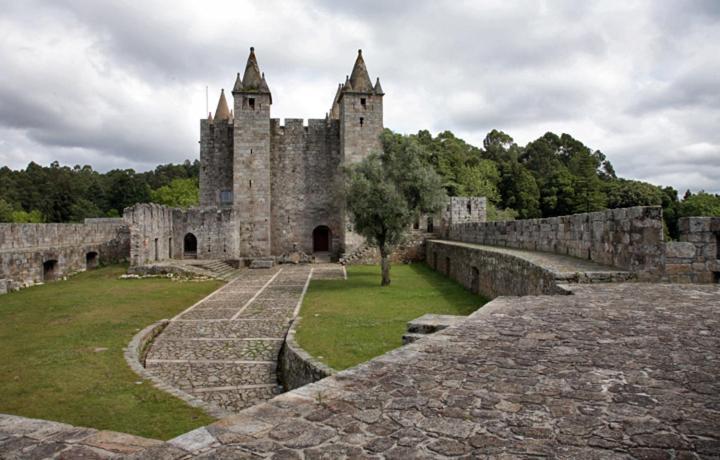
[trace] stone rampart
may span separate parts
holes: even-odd
[[[666,244],[664,277],[666,281],[685,283],[720,283],[720,217],[691,217],[679,219],[680,241],[676,242],[670,242]]]
[[[426,245],[426,263],[432,268],[455,280],[471,291],[492,298],[500,296],[546,295],[567,294],[565,290],[559,287],[556,274],[539,265],[515,256],[498,252],[473,248],[447,241],[435,240],[427,240]]]
[[[154,204],[137,204],[124,210],[124,219],[130,230],[130,258],[131,266],[139,266],[150,262],[172,258],[175,248],[173,238],[173,209],[165,206]]]
[[[0,224],[0,279],[6,279],[7,289],[13,290],[43,282],[55,280],[103,263],[112,263],[128,260],[130,233],[124,222],[113,219],[111,222],[103,221],[80,224]]]
[[[548,252],[572,256],[635,272],[642,279],[658,279],[663,272],[664,252],[662,213],[661,207],[634,207],[565,216],[514,221],[452,224],[448,232],[448,239],[453,240],[488,245]]]
[[[296,316],[289,330],[281,349],[278,361],[278,377],[285,390],[289,391],[320,380],[331,375],[335,374],[336,371],[318,360],[305,351],[295,340],[296,328],[301,318]]]

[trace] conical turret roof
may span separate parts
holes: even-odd
[[[239,71],[237,74],[236,80],[234,84],[233,91],[233,93],[237,92],[242,91],[243,87],[242,81],[240,75]]]
[[[263,79],[254,51],[254,47],[251,47],[244,74],[242,80],[243,91],[258,92],[270,92],[268,87],[266,82],[263,89]]]
[[[362,54],[362,50],[358,50],[358,54],[352,71],[350,77],[350,82],[352,87],[352,91],[359,92],[372,92],[373,88]]]
[[[227,102],[224,94],[224,90],[222,88],[221,93],[216,110],[215,115],[215,120],[226,120],[230,118],[230,114]]]
[[[374,91],[376,95],[384,95],[384,93],[382,87],[381,88],[379,77],[378,77],[376,81],[376,83],[374,87]]]

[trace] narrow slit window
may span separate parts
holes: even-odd
[[[252,180],[249,180],[249,188],[252,188]]]
[[[364,125],[364,117],[360,117],[359,119],[359,123],[361,127]]]

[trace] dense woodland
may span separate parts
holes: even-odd
[[[545,217],[640,205],[662,205],[669,235],[675,237],[677,233],[677,219],[683,216],[720,215],[720,195],[686,192],[680,201],[676,189],[617,177],[611,164],[602,152],[591,149],[569,135],[548,133],[524,146],[518,146],[509,135],[493,129],[485,138],[482,147],[470,145],[447,130],[434,137],[426,130],[408,137],[415,142],[422,161],[433,166],[440,176],[449,195],[486,196],[491,206],[489,216],[493,220],[503,219]],[[192,206],[198,202],[198,185],[199,165],[197,161],[158,166],[154,171],[138,173],[131,169],[100,173],[87,166],[61,167],[56,161],[47,168],[31,162],[24,170],[0,169],[0,222],[81,222],[85,217],[121,216],[124,208],[139,202],[153,202],[182,207]]]

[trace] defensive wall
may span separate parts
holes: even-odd
[[[129,253],[130,232],[122,219],[86,219],[84,224],[24,224],[10,223],[0,224],[0,279],[6,290],[13,290],[48,281],[56,280],[80,271],[95,267],[102,263],[114,263],[127,260]]]
[[[453,223],[447,229],[447,241],[432,240],[427,243],[426,260],[429,265],[455,279],[471,289],[492,296],[550,294],[557,290],[557,285],[567,280],[576,282],[633,278],[642,281],[686,283],[720,283],[720,218],[700,217],[681,218],[680,223],[680,241],[665,243],[663,235],[661,207],[635,207],[558,217],[512,221]],[[501,247],[573,257],[597,264],[587,270],[598,275],[572,280],[571,274],[561,273],[549,266],[535,263],[522,251],[500,251]],[[620,273],[630,273],[630,277]]]

